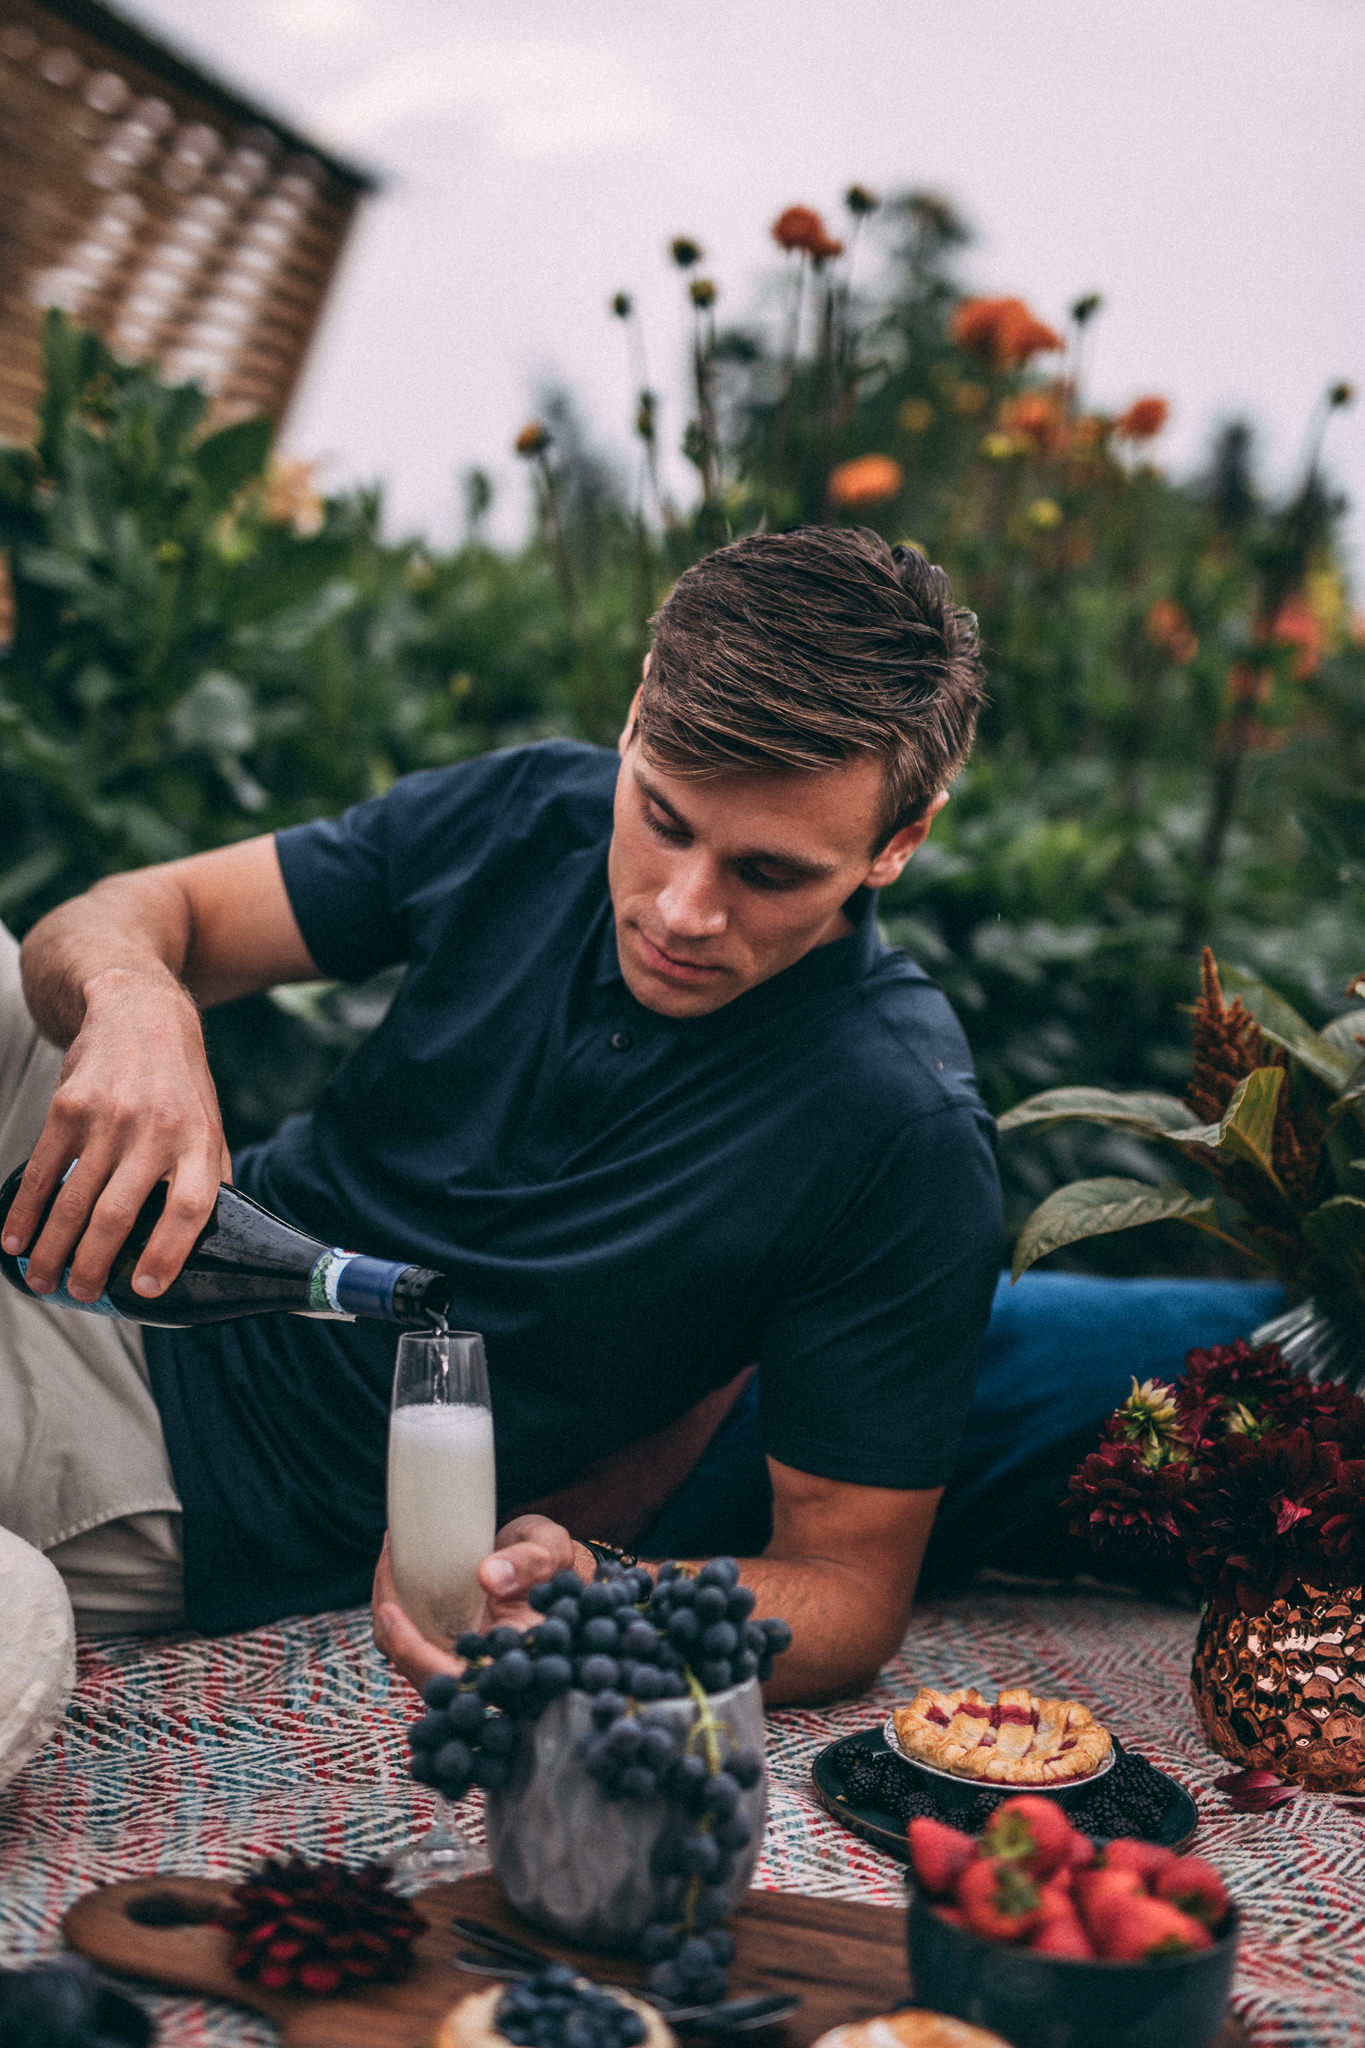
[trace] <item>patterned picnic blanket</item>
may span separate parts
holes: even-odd
[[[61,1913],[88,1887],[157,1871],[236,1876],[263,1854],[290,1852],[357,1863],[389,1853],[429,1824],[434,1800],[406,1777],[403,1731],[415,1698],[374,1653],[364,1611],[289,1622],[227,1639],[178,1638],[84,1646],[74,1700],[58,1733],[0,1795],[0,1963],[30,1961],[59,1949]],[[1135,1749],[1178,1779],[1200,1804],[1199,1848],[1222,1872],[1245,1911],[1246,1930],[1235,2004],[1258,2048],[1358,2048],[1365,2035],[1365,1951],[1358,1939],[1365,1859],[1361,1817],[1320,1797],[1301,1796],[1269,1816],[1234,1816],[1210,1782],[1224,1767],[1204,1744],[1187,1695],[1194,1617],[1120,1596],[979,1591],[917,1610],[901,1652],[867,1695],[825,1709],[776,1711],[769,1720],[770,1818],[756,1881],[762,1888],[894,1904],[903,1898],[899,1866],[833,1821],[815,1802],[808,1777],[812,1755],[831,1740],[875,1725],[920,1682],[950,1687],[984,1679],[1084,1698]],[[137,1992],[157,2016],[164,2048],[268,2048],[277,2038],[266,2023],[223,2005]],[[474,1842],[481,1834],[476,1800],[458,1811]]]

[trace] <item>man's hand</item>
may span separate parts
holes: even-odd
[[[134,1271],[134,1290],[154,1301],[173,1280],[213,1208],[220,1180],[231,1179],[231,1168],[197,1010],[276,983],[317,978],[286,893],[273,838],[264,837],[208,854],[107,879],[42,919],[24,941],[21,957],[25,993],[34,1021],[52,1043],[69,1049],[50,1111],[3,1231],[6,1252],[25,1250],[55,1189],[52,1213],[33,1247],[27,1279],[35,1293],[51,1291],[69,1260],[72,1295],[84,1301],[99,1297],[111,1263],[148,1195],[163,1180],[169,1183],[165,1209]]]
[[[64,1061],[47,1119],[7,1218],[3,1249],[15,1253],[27,1247],[53,1189],[57,1198],[30,1256],[26,1283],[36,1294],[51,1292],[70,1262],[69,1290],[76,1300],[96,1300],[144,1200],[160,1180],[169,1182],[165,1208],[136,1267],[133,1290],[153,1301],[171,1283],[212,1212],[220,1181],[231,1179],[231,1164],[195,1004],[169,969],[154,965],[141,972],[112,968],[94,977],[86,987],[84,1019]]]
[[[586,1581],[594,1575],[595,1563],[590,1552],[573,1541],[566,1529],[545,1517],[532,1514],[516,1518],[496,1534],[494,1552],[480,1564],[478,1578],[486,1600],[477,1626],[482,1634],[499,1624],[526,1630],[540,1618],[526,1602],[531,1588],[563,1569],[573,1569]],[[447,1650],[424,1636],[402,1607],[394,1584],[387,1535],[375,1573],[372,1600],[372,1622],[375,1642],[382,1655],[419,1690],[437,1673],[460,1674],[465,1666]]]

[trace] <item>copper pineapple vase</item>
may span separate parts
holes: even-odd
[[[1232,1762],[1271,1771],[1306,1790],[1365,1793],[1365,1590],[1358,1586],[1322,1591],[1300,1584],[1262,1613],[1248,1615],[1233,1607],[1212,1603],[1204,1612],[1196,1644],[1191,1681],[1197,1712],[1214,1747]]]

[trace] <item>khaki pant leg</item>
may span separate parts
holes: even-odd
[[[66,1576],[78,1624],[99,1631],[170,1627],[183,1619],[179,1502],[145,1365],[141,1329],[135,1323],[53,1307],[0,1281],[0,1523],[46,1553]],[[63,1056],[39,1036],[22,997],[17,944],[0,924],[0,1180],[24,1160],[40,1134]]]

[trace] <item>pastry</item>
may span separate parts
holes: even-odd
[[[1113,1749],[1110,1735],[1078,1701],[1038,1698],[1023,1687],[1003,1688],[993,1704],[974,1688],[945,1693],[925,1686],[908,1706],[896,1709],[893,1718],[897,1739],[905,1756],[955,1775],[1006,1785],[1047,1787],[1094,1774],[1107,1762]]]
[[[812,2048],[1009,2048],[1009,2044],[995,2034],[956,2018],[925,2010],[903,2009],[886,2016],[841,2025],[821,2035]]]
[[[431,2048],[509,2048],[508,2041],[495,2024],[495,2012],[508,1986],[499,1984],[485,1991],[468,1995],[447,2013],[431,2042]],[[612,1991],[619,2004],[640,2017],[646,2029],[641,2048],[678,2048],[677,2039],[655,2008],[618,1990]]]

